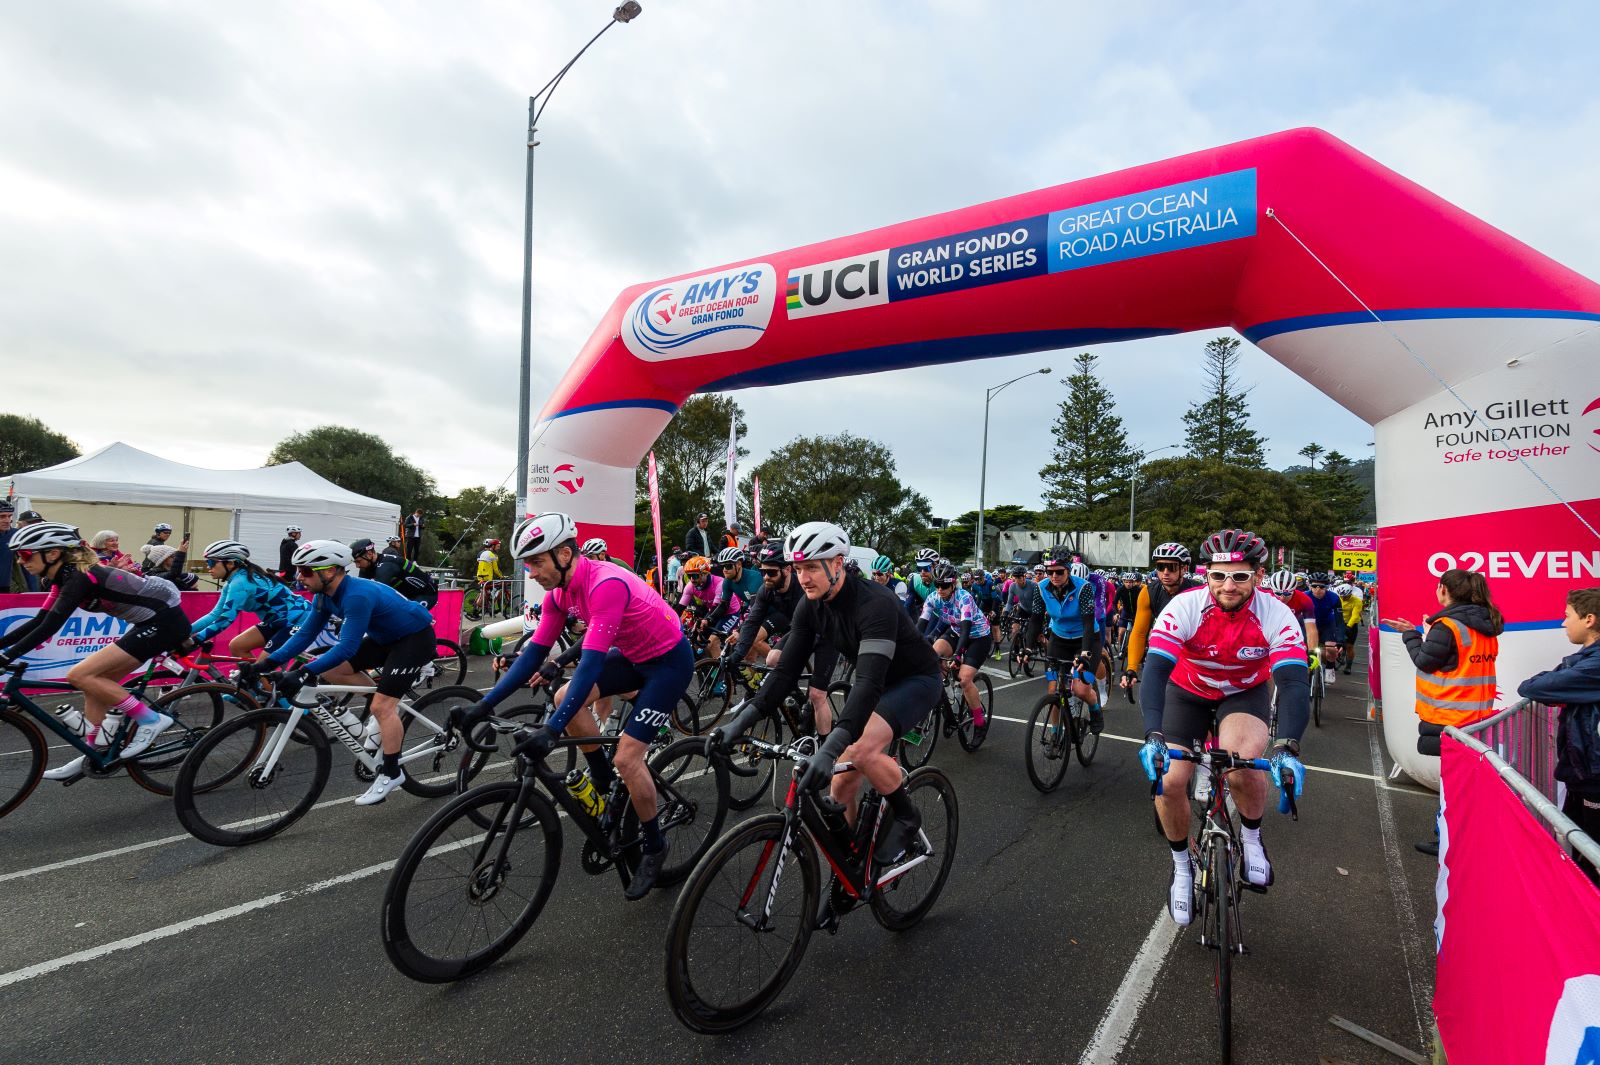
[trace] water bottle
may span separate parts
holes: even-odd
[[[84,736],[87,730],[86,720],[81,712],[69,703],[56,705],[53,711],[59,723],[75,735],[80,737]]]
[[[564,785],[569,793],[591,817],[600,817],[605,808],[605,800],[595,787],[587,772],[574,768],[565,776]]]
[[[108,747],[112,744],[124,724],[125,716],[122,712],[114,710],[108,710],[101,724],[96,742],[96,746]]]
[[[338,721],[343,726],[354,736],[362,736],[362,723],[358,715],[347,705],[336,715]]]
[[[1213,784],[1212,772],[1209,766],[1202,764],[1196,764],[1193,780],[1193,797],[1195,802],[1207,804],[1211,801]]]
[[[362,740],[363,747],[369,753],[376,752],[381,744],[380,723],[374,713],[368,718]]]
[[[817,797],[816,804],[823,821],[841,847],[847,847],[850,842],[850,829],[846,820],[846,809],[844,805],[835,800],[829,795],[824,794]]]

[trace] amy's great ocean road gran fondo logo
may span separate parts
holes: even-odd
[[[756,343],[765,333],[775,302],[775,272],[769,264],[755,263],[740,267],[651,287],[632,301],[620,324],[621,337],[629,352],[644,361],[661,361],[744,349]]]

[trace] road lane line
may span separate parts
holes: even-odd
[[[1369,728],[1369,743],[1386,870],[1399,928],[1400,944],[1417,1027],[1418,1046],[1428,1046],[1429,1032],[1425,1016],[1432,1012],[1428,1006],[1432,993],[1426,972],[1421,966],[1419,945],[1415,942],[1416,912],[1413,906],[1401,857],[1395,819],[1387,788],[1384,784],[1383,760],[1376,728]],[[1421,988],[1417,975],[1421,972]]]
[[[1170,918],[1164,905],[1106,1010],[1090,1041],[1079,1060],[1079,1065],[1113,1065],[1124,1048],[1170,949],[1179,937],[1180,927]]]

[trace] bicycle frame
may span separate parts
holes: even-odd
[[[0,705],[9,705],[21,710],[84,756],[97,773],[105,773],[121,765],[121,750],[137,726],[125,719],[109,746],[102,749],[96,747],[61,723],[55,714],[39,706],[21,691],[23,671],[13,672],[0,697]],[[171,753],[189,748],[191,741],[187,734],[156,743],[138,755],[142,757]],[[80,694],[79,690],[64,682],[39,679],[28,683],[36,692],[43,691]]]
[[[375,773],[381,765],[381,754],[367,751],[361,736],[354,733],[342,723],[329,707],[319,701],[311,705],[297,704],[278,693],[275,706],[291,712],[291,716],[275,730],[262,755],[257,758],[251,769],[270,777],[288,744],[299,720],[308,716],[314,718],[326,732],[339,740],[359,763]],[[441,748],[441,740],[449,739],[449,731],[415,712],[406,698],[400,698],[397,710],[423,726],[429,733],[425,740],[409,750],[402,749],[399,760],[401,765],[437,754]],[[362,685],[316,685],[315,695],[344,694],[374,695],[375,687]]]

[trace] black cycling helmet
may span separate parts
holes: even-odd
[[[755,561],[758,566],[786,566],[791,564],[784,556],[782,538],[778,538],[764,543],[756,550]]]
[[[352,556],[359,556],[375,549],[374,541],[369,538],[361,538],[351,542],[349,546]]]
[[[954,566],[947,563],[937,567],[934,571],[933,578],[934,584],[938,587],[944,587],[956,584],[958,580],[958,572]]]
[[[1269,550],[1264,540],[1252,532],[1238,529],[1225,529],[1211,535],[1201,544],[1200,555],[1205,564],[1233,562],[1246,562],[1256,566],[1263,566],[1269,558]]]

